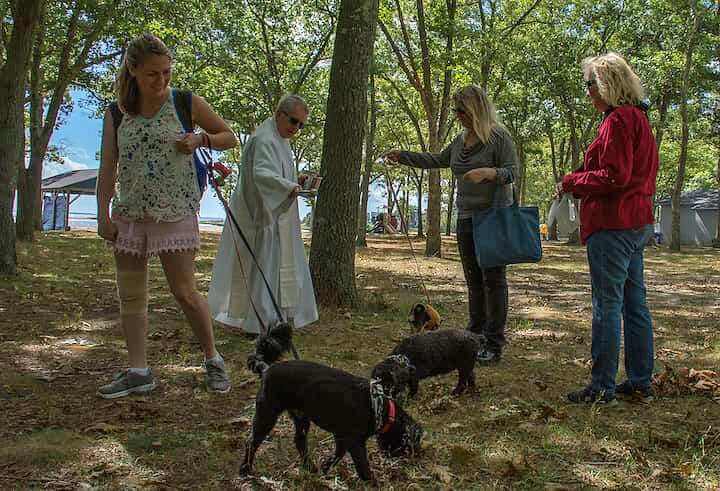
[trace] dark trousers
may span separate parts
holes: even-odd
[[[469,319],[468,329],[474,332],[482,334],[487,338],[487,350],[500,353],[505,342],[505,329],[508,307],[508,289],[505,266],[482,269],[477,264],[473,239],[472,218],[457,220],[457,236],[458,248],[463,268],[469,296]]]

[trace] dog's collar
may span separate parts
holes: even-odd
[[[382,428],[379,433],[382,434],[389,432],[392,427],[396,421],[396,407],[395,402],[391,399],[387,399],[387,420]]]

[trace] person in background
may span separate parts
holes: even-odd
[[[144,34],[131,42],[127,48],[116,82],[117,105],[108,109],[104,118],[100,167],[97,184],[98,234],[114,245],[117,288],[120,304],[120,323],[127,343],[129,366],[110,383],[99,388],[97,394],[105,399],[152,391],[156,386],[152,372],[147,363],[146,344],[148,325],[148,258],[158,255],[171,291],[184,313],[204,351],[207,387],[212,392],[227,393],[231,387],[221,355],[216,350],[212,325],[206,299],[197,291],[194,276],[196,254],[200,247],[198,216],[201,194],[191,153],[200,146],[221,150],[235,147],[237,140],[227,123],[217,115],[203,98],[192,94],[191,117],[204,133],[185,133],[171,91],[172,57],[164,43],[153,34]],[[120,114],[121,121],[116,128],[114,114]]]
[[[558,192],[572,193],[580,199],[581,239],[586,245],[592,288],[592,365],[591,381],[586,387],[568,394],[569,401],[575,403],[615,404],[617,395],[650,403],[654,396],[651,383],[654,361],[654,344],[652,322],[646,299],[643,250],[653,232],[653,204],[659,160],[656,142],[646,112],[641,81],[622,57],[614,52],[583,60],[582,69],[588,97],[597,111],[604,115],[597,136],[586,151],[583,168],[565,176],[558,185]],[[619,358],[621,325],[624,329],[626,381],[616,386]]]
[[[444,149],[438,154],[392,150],[385,155],[391,161],[419,168],[435,168],[450,167],[458,181],[457,200],[458,215],[457,224],[457,242],[469,294],[469,318],[468,330],[485,335],[487,339],[487,348],[478,354],[478,362],[487,364],[500,362],[505,341],[505,330],[508,308],[508,287],[505,266],[483,269],[478,266],[474,246],[472,220],[473,210],[487,208],[493,205],[493,200],[509,206],[513,201],[512,184],[517,173],[518,161],[514,144],[508,131],[498,123],[495,106],[481,87],[470,85],[459,90],[453,95],[454,111],[464,130]],[[501,194],[495,199],[495,193]]]
[[[281,99],[274,113],[259,126],[244,145],[240,179],[231,196],[230,206],[267,279],[284,318],[292,321],[293,327],[302,327],[318,319],[315,296],[302,238],[297,198],[301,189],[296,173],[293,154],[289,142],[305,125],[310,110],[302,98],[291,93]],[[259,334],[262,325],[268,328],[280,322],[269,292],[255,262],[230,221],[226,219],[213,269],[208,296],[211,313],[218,322],[241,329],[248,334]]]

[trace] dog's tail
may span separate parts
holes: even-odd
[[[266,334],[260,336],[256,342],[255,353],[248,356],[247,363],[248,369],[260,376],[274,363],[280,359],[284,353],[288,352],[291,348],[292,332],[292,327],[287,323],[282,323],[270,328]]]

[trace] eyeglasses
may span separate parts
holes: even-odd
[[[287,112],[284,112],[288,118],[289,123],[294,126],[297,126],[300,131],[304,128],[305,124],[304,122],[294,117],[289,115]]]
[[[597,83],[595,79],[590,79],[592,80],[585,80],[584,83],[587,89],[591,87]]]
[[[463,109],[458,107],[456,107],[452,110],[457,114],[464,114],[467,112]]]

